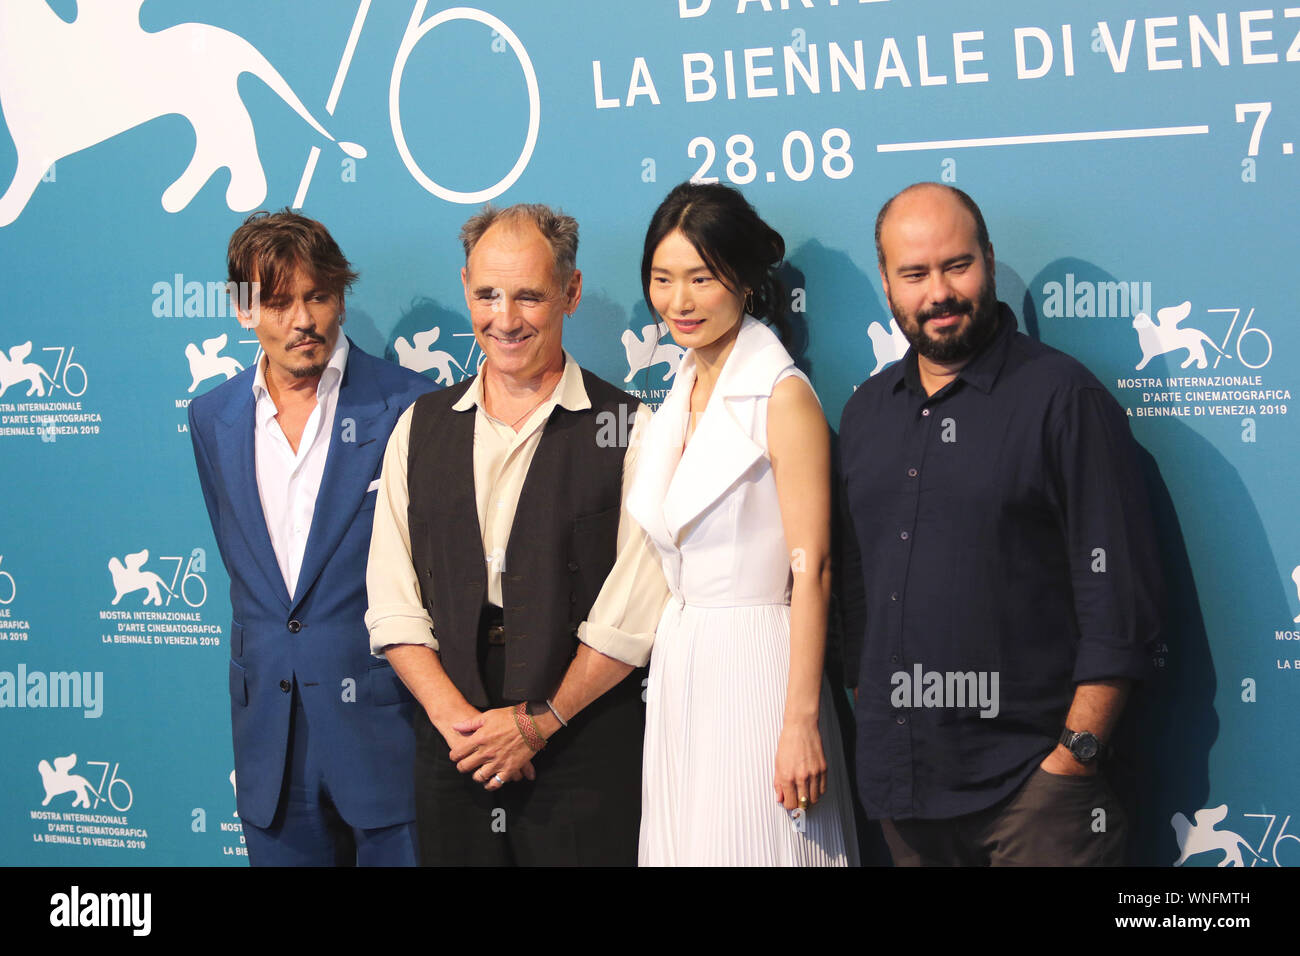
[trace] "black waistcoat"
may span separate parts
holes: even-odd
[[[577,647],[576,628],[586,617],[615,560],[626,440],[639,402],[585,370],[583,380],[592,408],[574,412],[557,405],[548,419],[523,485],[502,566],[502,590],[506,645],[506,699],[539,700],[554,694]],[[412,560],[420,583],[423,602],[432,618],[442,664],[450,679],[471,704],[482,709],[490,704],[478,669],[477,626],[487,592],[487,566],[477,512],[473,467],[474,409],[457,412],[451,408],[471,386],[472,380],[421,397],[414,405],[408,456],[409,520]]]

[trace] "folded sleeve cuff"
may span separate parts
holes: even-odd
[[[1073,673],[1074,683],[1119,679],[1130,679],[1143,682],[1151,677],[1152,666],[1150,657],[1144,649],[1128,647],[1124,648],[1090,646],[1080,643]]]
[[[438,643],[433,634],[431,620],[426,613],[413,613],[408,605],[370,608],[365,615],[365,621],[370,637],[371,654],[383,658],[385,648],[395,645],[424,645],[438,651]]]
[[[654,632],[640,633],[629,633],[608,625],[587,621],[579,626],[578,639],[599,653],[634,667],[643,667],[648,663],[655,636]]]

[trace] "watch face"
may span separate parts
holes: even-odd
[[[1092,733],[1084,732],[1078,735],[1070,749],[1075,757],[1081,762],[1089,762],[1095,758],[1099,750],[1097,738]]]

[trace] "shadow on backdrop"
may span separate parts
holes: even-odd
[[[1263,521],[1240,474],[1215,444],[1178,418],[1164,418],[1141,429],[1147,445],[1142,452],[1165,583],[1163,630],[1153,658],[1159,666],[1129,704],[1117,738],[1116,778],[1136,808],[1132,858],[1137,865],[1168,866],[1181,855],[1172,821],[1176,812],[1190,817],[1209,800],[1209,754],[1220,734],[1220,718],[1215,708],[1218,668],[1253,674],[1259,665],[1249,646],[1221,644],[1217,666],[1211,649],[1206,617],[1245,626],[1248,615],[1274,621],[1289,608],[1285,587],[1275,575],[1260,575],[1257,569],[1274,563]],[[1045,316],[1028,289],[1023,296],[1026,327],[1040,330],[1044,341],[1078,358],[1111,389],[1118,380],[1133,376],[1142,353],[1132,324],[1137,312],[1152,304],[1116,294],[1103,307],[1100,294],[1089,317]],[[1042,289],[1070,274],[1076,287],[1119,289],[1114,276],[1092,263],[1068,257],[1049,264],[1035,278],[1029,289]],[[1233,778],[1253,778],[1254,762],[1249,752],[1261,735],[1251,733],[1248,746],[1237,740],[1228,759],[1238,761]],[[1170,355],[1155,359],[1141,374],[1161,378],[1184,373]],[[1204,598],[1197,589],[1197,577],[1214,585]],[[1254,718],[1267,722],[1268,709],[1255,704]],[[1217,855],[1207,854],[1195,865],[1215,865]],[[1187,541],[1199,542],[1194,560]]]
[[[444,387],[461,381],[477,373],[479,365],[485,356],[472,337],[470,321],[462,314],[446,308],[430,297],[416,297],[398,319],[392,331],[391,341],[383,349],[384,358],[425,375]]]
[[[386,356],[384,337],[379,331],[372,316],[362,308],[348,307],[345,314],[345,320],[342,325],[342,331],[361,349],[373,356]]]
[[[814,383],[830,424],[835,428],[855,384],[865,381],[876,364],[869,330],[875,323],[882,329],[889,329],[891,318],[869,273],[860,269],[848,253],[827,247],[813,238],[788,254],[785,269],[791,285],[805,290],[805,312],[794,316],[802,324],[801,338],[791,350],[800,367],[811,374],[815,369]]]

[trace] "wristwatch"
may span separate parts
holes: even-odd
[[[1058,742],[1067,748],[1078,762],[1084,765],[1092,763],[1098,756],[1100,749],[1100,743],[1097,737],[1089,731],[1077,732],[1065,728]]]

